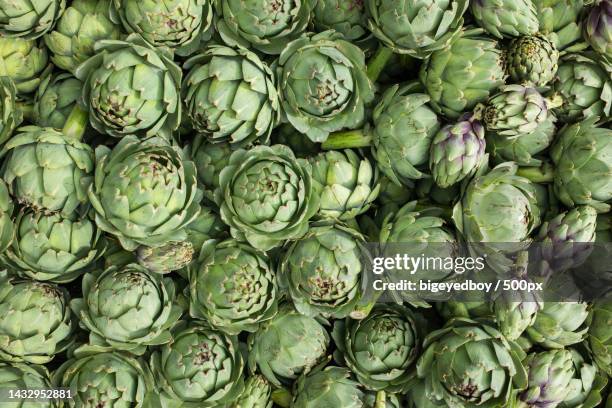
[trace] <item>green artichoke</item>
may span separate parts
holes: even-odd
[[[219,178],[220,186],[215,192],[215,200],[220,209],[222,219],[230,226],[232,236],[238,240],[247,241],[257,249],[265,251],[280,245],[286,240],[296,239],[307,233],[309,220],[319,209],[319,200],[312,180],[310,163],[303,159],[296,159],[292,151],[284,145],[273,146],[257,146],[247,150],[240,149],[232,153],[228,164],[221,172]]]
[[[454,0],[446,1],[436,0],[428,2],[421,2],[413,0],[394,1],[390,0],[366,0],[368,15],[368,27],[381,43],[397,53],[410,55],[417,58],[423,59],[427,57],[433,52],[446,47],[459,32],[463,24],[463,16],[468,6],[468,0]]]
[[[67,361],[54,372],[52,378],[54,386],[69,388],[73,391],[72,398],[64,403],[70,407],[122,407],[147,408],[151,406],[148,399],[149,394],[155,393],[155,384],[149,368],[145,362],[128,354],[120,352],[98,352],[94,350],[83,350]]]
[[[574,376],[571,381],[569,386],[570,390],[564,400],[559,406],[559,408],[592,408],[601,406],[602,398],[602,390],[607,383],[607,379],[603,373],[597,369],[588,358],[585,358],[588,354],[580,348],[570,348],[569,350],[572,356],[572,360],[574,368]]]
[[[446,188],[442,188],[437,185],[434,178],[430,177],[417,180],[414,190],[416,196],[420,199],[444,206],[453,206],[459,197],[460,199],[460,191],[461,183],[454,184]]]
[[[556,48],[560,51],[570,52],[586,48],[581,33],[581,26],[580,17],[583,11],[584,0],[531,0],[536,7],[536,13],[540,27],[539,32],[549,38],[554,43]]]
[[[554,175],[554,190],[559,200],[569,207],[580,205],[589,205],[593,207],[599,212],[607,212],[611,206],[607,202],[612,199],[612,130],[610,129],[596,126],[597,116],[581,122],[566,126],[557,134],[556,141],[551,148],[550,155],[556,167]]]
[[[190,303],[190,313],[192,317],[208,321],[212,326],[231,334],[237,334],[243,331],[255,332],[260,323],[273,318],[277,311],[277,291],[274,272],[268,257],[245,244],[230,240],[220,242],[212,240],[206,243],[202,250],[202,256],[189,271]]]
[[[470,1],[470,9],[477,23],[489,33],[497,38],[527,36],[536,34],[538,30],[539,24],[536,12],[536,8],[531,0],[479,0],[477,1]]]
[[[482,300],[460,301],[451,300],[444,302],[437,302],[435,305],[438,312],[446,321],[456,317],[473,319],[480,318],[491,318],[495,316],[491,302],[483,298]]]
[[[542,307],[538,312],[535,320],[531,326],[526,329],[526,333],[530,339],[541,346],[550,349],[559,349],[564,347],[582,342],[586,337],[588,328],[586,322],[588,315],[588,303],[580,301],[544,301]]]
[[[538,87],[542,87],[546,85],[554,79],[558,68],[559,53],[553,42],[543,35],[531,35],[521,37],[514,39],[510,42],[506,51],[507,69],[509,76],[515,81],[519,83],[526,83]]]
[[[329,222],[312,224],[306,235],[294,242],[288,243],[284,249],[279,272],[279,285],[290,297],[299,312],[309,316],[321,315],[325,317],[344,318],[356,310],[364,295],[362,291],[362,275],[366,272],[364,260],[366,255],[365,240],[358,232],[342,225]]]
[[[0,363],[0,388],[7,390],[50,389],[52,386],[49,376],[49,372],[45,366],[19,363]],[[10,408],[58,408],[58,403],[54,400],[41,400],[35,402],[19,400],[20,401],[7,401],[3,402],[3,407]]]
[[[336,321],[334,327],[332,335],[338,350],[335,357],[339,364],[346,365],[355,375],[360,383],[369,389],[377,391],[400,392],[407,390],[414,375],[414,364],[420,352],[421,335],[420,329],[417,325],[418,319],[409,308],[396,304],[376,304],[369,315],[362,320],[349,319]]]
[[[45,0],[41,1],[21,0],[2,0],[0,3],[0,36],[7,38],[11,38],[18,37],[29,40],[35,39],[42,36],[52,29],[63,12],[66,4],[66,0]]]
[[[183,66],[187,71],[181,90],[186,110],[196,131],[203,134],[213,143],[228,142],[234,145],[248,145],[254,142],[267,143],[273,129],[280,120],[280,107],[273,74],[269,67],[254,53],[247,50],[216,45],[211,45],[202,52],[189,59]]]
[[[203,325],[183,325],[175,327],[172,340],[168,345],[152,353],[150,363],[157,383],[160,390],[162,403],[167,401],[181,402],[180,406],[187,408],[217,407],[233,400],[239,396],[244,388],[243,369],[243,359],[239,349],[237,339]]]
[[[171,241],[160,247],[139,246],[137,250],[137,260],[140,265],[153,272],[157,273],[164,274],[184,268],[191,263],[194,257],[195,250],[191,241],[187,240],[185,241]]]
[[[524,357],[524,353],[517,344],[508,340],[496,329],[488,324],[466,319],[457,318],[452,320],[443,328],[428,334],[423,345],[425,350],[417,364],[417,375],[425,381],[425,396],[432,400],[445,403],[449,407],[469,407],[473,406],[508,407],[518,391],[525,388],[527,380],[526,373],[521,361]]]
[[[87,206],[87,188],[91,182],[94,163],[93,151],[90,146],[67,133],[50,128],[27,126],[20,129],[5,145],[0,155],[4,156],[4,162],[0,170],[11,194],[19,202],[38,211],[49,212],[60,212],[67,217],[80,207]]]
[[[485,154],[485,131],[480,121],[473,114],[466,114],[457,121],[441,128],[433,138],[430,150],[429,164],[433,178],[439,187],[446,188],[472,176],[481,167],[488,157]]]
[[[69,297],[66,289],[53,284],[15,278],[6,271],[0,271],[0,358],[7,362],[24,362],[36,364],[44,364],[50,362],[56,355],[71,346],[74,340],[73,335],[76,328],[76,323],[68,305]]]
[[[365,55],[361,49],[343,39],[342,35],[331,30],[320,33],[306,35],[288,45],[283,50],[278,60],[277,75],[283,109],[287,120],[299,131],[315,142],[324,142],[330,133],[345,128],[355,128],[361,125],[365,118],[365,106],[374,98],[373,85],[366,74]]]
[[[600,0],[595,2],[591,9],[587,13],[584,18],[583,25],[583,33],[584,37],[594,50],[612,59],[612,27],[609,25],[612,18],[612,5],[609,0]]]
[[[70,73],[62,73],[44,78],[36,92],[33,116],[33,121],[37,126],[54,128],[59,129],[63,128],[69,116],[80,97],[83,86],[82,82],[75,78]]]
[[[392,204],[396,205],[401,206],[409,201],[411,197],[412,193],[411,189],[405,186],[397,184],[393,182],[387,177],[383,175],[380,178],[380,187],[378,199],[383,205]],[[427,180],[432,180],[430,179],[421,179],[418,181]]]
[[[153,138],[143,142],[135,136],[125,136],[112,150],[105,146],[99,146],[96,150],[96,161],[95,180],[89,187],[88,195],[95,213],[95,221],[99,228],[117,237],[125,249],[132,251],[140,245],[159,247],[170,241],[181,241],[187,238],[185,227],[196,218],[199,212],[202,193],[197,187],[196,171],[193,162],[185,160],[179,149],[170,145],[163,139]]]
[[[310,159],[312,167],[312,176],[315,187],[319,190],[320,198],[320,205],[318,217],[345,220],[352,219],[368,210],[373,201],[377,198],[380,187],[378,181],[378,168],[372,165],[367,158],[363,158],[353,151],[347,149],[342,151],[331,151],[320,154]]]
[[[587,339],[587,343],[592,354],[595,362],[601,370],[608,374],[608,376],[612,376],[612,296],[609,295],[595,301],[590,311],[587,323],[589,328]]]
[[[74,74],[78,65],[94,55],[94,44],[100,40],[119,40],[123,35],[120,27],[112,23],[108,16],[111,0],[73,0],[59,19],[54,30],[49,33],[44,37],[45,43],[51,53],[51,60],[58,68],[66,70]]]
[[[367,16],[365,2],[360,0],[355,1],[335,0],[317,0],[313,13],[312,21],[315,31],[319,32],[332,29],[342,34],[348,41],[365,44],[372,35],[367,27]]]
[[[501,333],[509,340],[514,341],[518,339],[528,327],[534,324],[538,311],[542,308],[543,304],[537,293],[528,291],[517,290],[515,291],[502,291],[495,299],[493,303],[493,307],[496,323]]]
[[[20,125],[23,120],[23,116],[17,100],[17,90],[12,78],[5,76],[0,76],[0,146],[4,144],[12,136],[15,129]]]
[[[196,218],[186,227],[187,241],[190,242],[193,249],[193,259],[197,258],[205,242],[211,239],[218,239],[225,238],[229,235],[227,230],[227,226],[221,219],[218,213],[203,205],[200,205],[200,212]]]
[[[182,76],[180,68],[164,53],[156,50],[137,34],[131,34],[125,41],[113,40],[99,40],[94,47],[95,54],[77,68],[74,75],[84,83],[82,102],[89,110],[91,124],[98,131],[113,137],[121,138],[127,135],[146,137],[158,135],[166,138],[179,127],[181,116],[180,88]]]
[[[297,381],[291,408],[310,408],[331,407],[354,408],[364,408],[364,394],[359,384],[352,379],[351,372],[346,368],[330,366],[323,369],[315,370],[300,377]]]
[[[197,134],[188,147],[188,154],[196,165],[198,180],[207,190],[212,192],[219,187],[219,176],[224,167],[228,165],[232,150],[230,144],[226,142],[211,143],[205,135]]]
[[[561,58],[556,80],[553,84],[553,89],[562,99],[562,105],[555,111],[562,121],[570,123],[594,116],[599,116],[605,119],[610,117],[612,113],[612,63],[592,55],[586,54],[568,54]]]
[[[215,27],[223,42],[231,46],[238,46],[246,48],[252,47],[266,54],[280,54],[287,44],[301,36],[306,29],[311,19],[314,8],[317,2],[313,0],[290,0],[279,3],[266,0],[257,0],[246,3],[240,0],[213,0],[215,5]]]
[[[318,319],[300,314],[289,304],[279,305],[278,313],[271,319],[262,323],[257,332],[250,334],[248,338],[249,353],[248,358],[248,364],[251,372],[258,370],[273,384],[278,387],[283,383],[289,383],[296,379],[302,372],[307,372],[325,358],[330,341],[327,330]]]
[[[48,61],[47,49],[41,44],[39,45],[36,41],[19,38],[6,38],[0,37],[0,76],[9,76],[13,81],[19,95],[24,95],[32,93],[37,89],[42,79],[48,75],[52,68]]]
[[[483,102],[499,87],[504,84],[506,78],[503,52],[499,47],[498,42],[482,35],[483,29],[470,29],[461,33],[450,43],[449,47],[434,52],[428,60],[421,66],[420,79],[431,98],[431,104],[434,109],[450,118],[458,118],[462,113],[475,107],[477,103]]]
[[[96,262],[104,252],[105,246],[105,240],[93,222],[86,217],[80,218],[76,215],[64,216],[57,214],[46,215],[42,213],[30,210],[21,210],[15,220],[15,235],[11,245],[4,254],[5,261],[20,274],[41,281],[50,281],[58,283],[71,282],[88,270],[94,267]]]
[[[273,404],[271,397],[272,389],[268,381],[261,375],[256,374],[251,376],[246,379],[244,389],[239,397],[234,401],[228,404],[226,408],[272,408]]]
[[[130,264],[124,267],[110,267],[104,270],[97,270],[84,276],[82,283],[82,298],[73,299],[70,306],[79,319],[82,328],[89,331],[89,342],[103,350],[122,350],[138,355],[143,355],[148,346],[167,344],[171,341],[170,330],[181,316],[182,310],[177,301],[175,283],[170,279],[151,272],[136,264]]]
[[[187,55],[197,50],[203,40],[210,38],[210,28],[212,24],[212,7],[211,0],[166,0],[162,1],[112,0],[112,5],[110,9],[110,17],[114,23],[122,25],[126,32],[139,34],[148,42],[157,47],[166,47],[180,55]]]
[[[9,194],[6,184],[0,178],[0,253],[4,254],[12,242],[14,235],[15,228],[12,217],[14,209],[14,204]]]

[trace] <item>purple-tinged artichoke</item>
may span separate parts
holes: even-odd
[[[583,22],[583,33],[584,37],[594,50],[608,57],[612,58],[612,0],[598,0],[592,8],[587,13]]]

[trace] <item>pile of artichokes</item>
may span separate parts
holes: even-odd
[[[0,0],[0,381],[1,407],[93,408],[612,408],[608,385],[612,369],[612,0],[59,0]],[[424,299],[400,293],[385,301],[367,290],[369,263],[377,248],[412,243],[430,255],[454,257],[462,244],[487,258],[487,276],[531,271],[555,290],[573,289],[578,297],[558,302],[521,290],[466,299]],[[70,399],[8,399],[8,390],[70,389]],[[451,268],[430,271],[429,280],[448,283],[457,278]],[[537,265],[528,265],[527,246],[541,244]],[[442,243],[449,249],[442,255],[425,246]],[[599,244],[598,257],[580,247]]]

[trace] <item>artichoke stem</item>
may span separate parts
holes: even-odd
[[[75,104],[64,125],[62,132],[65,136],[77,140],[81,140],[86,130],[88,123],[88,112],[82,109],[79,104]]]
[[[25,121],[32,121],[34,112],[34,106],[32,103],[28,103],[24,101],[20,101],[16,102],[16,109],[20,112],[22,116]]]
[[[386,406],[386,395],[385,391],[378,391],[376,395],[375,403],[374,408],[385,408]]]
[[[517,174],[519,176],[524,177],[535,183],[549,183],[553,181],[554,173],[554,168],[552,164],[548,163],[544,163],[541,167],[519,167]]]
[[[334,150],[350,148],[370,147],[373,138],[363,130],[351,130],[349,131],[343,131],[330,134],[328,138],[321,146],[323,150]]]
[[[283,408],[287,408],[290,406],[292,399],[292,395],[287,389],[283,388],[278,388],[280,389],[275,389],[272,393],[271,397],[274,403],[279,406]]]
[[[381,73],[387,64],[389,60],[393,54],[392,50],[384,46],[380,46],[372,58],[368,61],[367,68],[367,75],[370,80],[374,83],[377,81]]]

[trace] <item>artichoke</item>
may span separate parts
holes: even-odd
[[[531,0],[520,0],[516,1],[508,0],[480,0],[476,1],[470,1],[470,9],[477,23],[490,34],[498,38],[526,36],[533,35],[538,32],[539,23],[536,12],[536,8]]]
[[[69,116],[80,97],[83,85],[82,82],[75,78],[70,73],[62,73],[44,78],[36,92],[33,116],[33,122],[42,127],[63,128]]]
[[[445,403],[449,407],[486,406],[495,407],[509,407],[517,392],[525,387],[527,382],[526,373],[521,361],[524,357],[524,353],[517,344],[508,340],[496,329],[488,324],[467,319],[457,318],[452,320],[443,328],[429,334],[423,343],[424,351],[417,364],[417,375],[425,381],[425,396],[432,400]]]
[[[15,278],[5,271],[0,271],[0,357],[3,361],[12,362],[24,362],[36,364],[44,364],[50,362],[55,355],[70,347],[74,340],[73,335],[76,328],[76,323],[68,305],[69,297],[66,289],[53,284]]]
[[[544,301],[542,307],[538,312],[535,320],[531,326],[525,329],[529,339],[543,347],[550,349],[559,349],[564,347],[582,342],[586,337],[588,327],[586,323],[588,315],[588,303],[580,301]]]
[[[503,291],[494,299],[493,308],[497,325],[500,331],[508,340],[515,341],[520,337],[527,328],[534,324],[538,311],[542,308],[543,304],[537,293],[528,291],[517,290],[515,291]]]
[[[544,36],[540,35],[533,35],[520,37],[512,40],[509,44],[506,54],[508,75],[516,82],[530,84],[537,87],[543,87],[553,80],[558,68],[559,53],[553,42]]]
[[[295,392],[291,406],[293,408],[309,408],[332,407],[353,408],[360,408],[364,407],[364,394],[357,382],[352,379],[351,373],[348,369],[340,367],[330,366],[323,369],[318,369],[300,377],[297,382],[295,388]]]
[[[342,151],[331,151],[320,154],[310,159],[312,167],[312,175],[315,187],[319,190],[320,200],[319,217],[346,220],[352,219],[368,210],[373,201],[377,198],[380,187],[378,181],[378,168],[372,165],[367,158],[362,158],[352,150],[347,149]]]
[[[273,318],[277,311],[277,291],[274,273],[269,258],[245,244],[230,240],[221,242],[213,241],[206,242],[202,252],[202,256],[189,271],[190,313],[192,317],[207,321],[213,326],[232,335],[243,331],[255,332],[260,323]]]
[[[181,90],[187,113],[196,131],[203,134],[212,142],[228,142],[234,145],[248,145],[254,142],[267,143],[273,129],[280,120],[280,109],[278,96],[272,71],[256,54],[244,49],[235,49],[223,46],[212,45],[186,62],[184,67],[187,71]]]
[[[588,358],[585,358],[588,354],[580,348],[570,348],[569,350],[572,356],[572,360],[574,368],[574,376],[570,382],[570,390],[563,402],[558,406],[561,408],[591,408],[601,406],[602,398],[602,390],[607,383],[607,379]]]
[[[34,92],[38,87],[42,79],[48,75],[52,67],[48,62],[48,56],[46,48],[33,40],[28,40],[20,38],[6,38],[0,37],[0,76],[9,76],[13,81],[19,95],[25,95]]]
[[[334,355],[339,364],[346,365],[355,375],[360,383],[369,389],[377,391],[382,390],[389,392],[401,392],[407,390],[414,375],[414,364],[420,352],[421,335],[418,319],[409,308],[396,304],[376,304],[369,315],[362,320],[354,320],[350,318],[336,321],[332,335],[339,351]]]
[[[182,76],[181,70],[165,53],[157,51],[137,34],[131,34],[125,41],[113,40],[99,40],[94,47],[95,54],[77,68],[74,75],[84,83],[82,102],[89,110],[91,124],[98,131],[113,137],[121,138],[127,135],[146,137],[158,135],[166,138],[178,128],[181,120],[181,103],[179,94]]]
[[[12,78],[5,76],[0,76],[0,147],[12,136],[15,129],[21,124],[23,117],[17,98],[17,90]]]
[[[114,23],[122,25],[126,32],[139,34],[148,42],[157,47],[166,47],[180,55],[187,55],[198,49],[202,41],[210,37],[209,29],[212,23],[212,7],[211,0],[167,0],[161,1],[113,0],[110,10],[110,17]]]
[[[446,188],[474,175],[477,170],[481,167],[488,157],[485,154],[485,135],[484,128],[479,120],[474,115],[466,114],[456,122],[442,127],[434,137],[431,144],[429,162],[432,176],[438,186],[442,188]]]
[[[301,36],[306,29],[311,19],[314,8],[317,2],[313,0],[291,0],[280,3],[263,0],[257,0],[246,3],[240,0],[213,0],[215,5],[215,14],[217,18],[215,24],[217,30],[223,42],[231,46],[238,46],[246,48],[252,47],[266,54],[280,54],[287,44]]]
[[[20,274],[41,281],[48,281],[63,283],[72,281],[88,270],[94,267],[96,262],[104,252],[106,243],[100,232],[92,221],[85,217],[81,218],[73,214],[69,216],[64,216],[57,214],[46,215],[39,212],[28,210],[21,210],[15,220],[15,235],[11,245],[4,254],[5,261]]]
[[[315,31],[319,32],[332,29],[342,34],[348,41],[365,44],[372,35],[367,27],[367,15],[364,1],[326,0],[317,0],[313,13],[312,21]]]
[[[460,191],[461,183],[454,184],[446,188],[442,188],[437,185],[434,178],[427,178],[419,179],[416,183],[414,192],[418,198],[426,201],[430,201],[433,203],[444,206],[452,206],[460,196]]]
[[[589,205],[593,207],[599,212],[607,212],[611,206],[606,202],[612,199],[612,129],[596,127],[597,116],[581,122],[566,126],[558,133],[555,144],[551,148],[550,155],[556,167],[554,175],[554,191],[559,200],[569,207],[580,205]]]
[[[557,73],[557,77],[552,89],[562,98],[562,105],[555,111],[562,121],[570,123],[594,116],[599,116],[605,119],[610,117],[612,110],[612,62],[586,54],[569,54],[562,57]]]
[[[281,304],[277,314],[271,319],[262,323],[258,331],[249,335],[248,340],[248,364],[251,372],[258,370],[273,384],[278,387],[283,383],[289,383],[296,379],[301,373],[309,371],[325,358],[330,341],[327,330],[318,319],[300,314],[290,304]]]
[[[153,272],[163,274],[182,269],[191,263],[194,257],[195,250],[193,244],[188,239],[185,241],[171,241],[160,247],[139,246],[137,250],[137,260],[140,265]]]
[[[366,4],[368,13],[368,27],[381,43],[395,52],[423,59],[427,57],[433,52],[446,47],[459,32],[463,24],[463,16],[468,6],[468,0],[456,0],[444,1],[436,0],[425,3],[413,0],[394,1],[390,0],[368,0]]]
[[[108,15],[111,0],[73,0],[59,19],[54,30],[49,33],[44,37],[45,43],[51,53],[51,60],[57,67],[74,73],[78,65],[94,55],[94,44],[100,40],[119,40],[123,35],[120,27],[112,23]]]
[[[175,328],[170,344],[154,352],[151,356],[150,364],[161,394],[162,403],[166,400],[182,402],[180,406],[186,408],[217,407],[233,400],[240,395],[244,387],[243,370],[243,361],[236,338],[229,336],[203,325],[180,325]]]
[[[393,182],[387,177],[383,175],[380,178],[380,189],[378,199],[383,206],[391,203],[396,205],[401,206],[411,200],[410,199],[412,194],[411,190],[405,186],[397,184]],[[418,181],[427,180],[432,181],[430,179],[421,179]]]
[[[231,145],[227,142],[211,143],[205,135],[198,134],[188,147],[188,154],[196,166],[197,172],[198,180],[204,188],[206,194],[212,197],[214,190],[219,187],[219,176],[221,172],[227,165],[232,152]]]
[[[317,212],[319,205],[317,193],[312,181],[310,164],[305,159],[296,159],[292,151],[283,145],[253,147],[249,150],[240,149],[231,154],[228,165],[221,171],[219,178],[220,186],[215,192],[215,201],[220,207],[221,217],[231,228],[231,233],[234,238],[247,241],[257,249],[265,251],[278,246],[285,240],[297,239],[307,232],[309,219]]]
[[[42,36],[52,29],[63,12],[66,4],[66,0],[45,0],[41,1],[21,0],[2,0],[0,3],[0,35],[6,38],[18,37],[29,40],[35,39]]]
[[[587,341],[595,362],[601,370],[608,374],[608,376],[612,376],[612,330],[611,326],[612,318],[612,294],[595,301],[590,311],[587,323],[589,328],[588,332]]]
[[[583,26],[583,33],[584,37],[594,50],[608,57],[612,58],[612,27],[609,25],[612,18],[612,3],[608,0],[598,0],[584,17]]]
[[[454,39],[448,47],[434,52],[428,60],[421,66],[420,79],[431,98],[431,105],[438,112],[442,113],[450,118],[458,118],[462,113],[475,107],[477,103],[483,102],[499,87],[504,84],[506,78],[504,56],[498,42],[482,35],[482,29],[471,29],[463,32]]]
[[[245,380],[244,389],[239,397],[234,401],[228,404],[226,408],[272,408],[273,404],[271,397],[272,389],[268,381],[261,375],[256,374],[249,377]]]
[[[0,170],[12,196],[19,202],[38,211],[49,212],[60,212],[67,217],[80,207],[87,206],[87,188],[91,182],[94,163],[93,151],[89,145],[81,142],[70,134],[50,128],[27,126],[20,129],[5,145],[0,155],[4,156],[4,161]],[[66,125],[70,126],[71,121]]]
[[[361,125],[365,118],[365,106],[374,98],[373,85],[366,74],[365,56],[362,50],[343,39],[342,35],[331,30],[316,34],[308,34],[293,42],[283,49],[278,60],[277,75],[283,110],[288,121],[299,131],[315,142],[324,142],[330,133],[345,128],[355,128]]]
[[[569,52],[579,50],[586,48],[586,44],[582,41],[580,18],[583,11],[584,4],[583,0],[531,0],[536,7],[536,14],[538,18],[540,27],[539,32],[549,38],[555,45],[558,50]]]
[[[178,306],[175,285],[172,280],[150,272],[137,264],[130,264],[122,268],[114,266],[85,275],[82,282],[82,298],[73,299],[70,306],[79,319],[82,328],[89,331],[89,343],[102,349],[127,351],[137,355],[142,355],[148,346],[166,344],[171,341],[170,330],[182,315],[182,308]]]
[[[45,366],[19,363],[0,363],[0,388],[8,390],[47,389],[52,388],[48,370]],[[41,400],[35,402],[25,401],[7,401],[3,402],[3,406],[7,408],[24,408],[34,406],[41,408],[57,408],[58,404],[55,400]]]
[[[148,396],[155,392],[155,384],[150,370],[145,362],[140,359],[121,352],[98,352],[94,350],[82,350],[56,370],[53,374],[52,380],[55,386],[69,388],[73,391],[72,397],[66,404],[71,407],[123,407],[144,408],[151,407]]]
[[[482,300],[459,301],[453,300],[442,302],[437,302],[435,305],[438,312],[446,321],[456,317],[473,319],[480,318],[490,318],[494,316],[493,306],[490,301],[485,300],[484,295]]]
[[[197,187],[196,171],[193,162],[185,160],[179,149],[169,145],[164,139],[154,138],[142,142],[135,136],[125,136],[112,150],[105,146],[99,146],[96,150],[96,161],[95,180],[90,186],[88,194],[95,213],[95,221],[99,228],[115,236],[124,248],[131,251],[141,245],[159,247],[170,241],[181,241],[187,238],[185,227],[196,218],[200,210],[201,191]]]
[[[12,242],[14,235],[15,228],[12,217],[14,208],[14,204],[9,194],[6,184],[0,178],[0,253],[4,254]]]
[[[228,233],[226,224],[221,219],[218,213],[203,205],[201,205],[199,215],[186,227],[187,241],[190,243],[193,250],[193,259],[197,258],[205,242],[211,239],[219,239],[227,237]],[[168,261],[171,264],[177,265],[170,260]]]
[[[312,225],[306,235],[292,243],[287,244],[280,264],[279,285],[289,296],[300,313],[310,316],[321,315],[325,317],[344,318],[356,310],[364,295],[362,291],[362,275],[366,272],[364,259],[366,255],[365,240],[358,232],[342,225],[329,222],[321,222]]]

